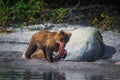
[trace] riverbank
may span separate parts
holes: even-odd
[[[36,25],[31,27],[34,29],[31,31],[28,29],[32,26],[28,26],[30,27],[24,29],[21,31],[18,27],[18,29],[14,29],[14,32],[12,33],[7,34],[1,33],[0,36],[0,51],[9,51],[24,52],[26,49],[28,45],[30,39],[33,34],[38,31],[43,30],[58,31],[60,29],[66,30],[68,31],[72,31],[81,27],[88,27],[86,26],[75,25],[61,24],[57,24],[51,25],[53,24],[48,24],[47,27],[43,25]],[[103,39],[103,41],[105,45],[105,50],[104,55],[105,56],[101,57],[105,59],[108,58],[112,60],[120,60],[120,42],[119,44],[120,38],[120,33],[116,31],[103,31],[105,32],[101,32]],[[17,30],[19,29],[19,31]]]

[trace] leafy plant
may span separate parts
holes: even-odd
[[[68,11],[68,9],[62,8],[58,8],[60,9],[56,9],[50,10],[46,12],[43,12],[47,14],[42,14],[41,18],[42,18],[43,21],[47,21],[56,22],[62,22],[66,15]]]
[[[12,19],[15,20],[16,20],[21,23],[21,27],[22,26],[26,24],[27,25],[32,22],[36,20],[35,19],[39,17],[39,16],[36,17],[37,14],[39,14],[39,11],[40,13],[45,3],[44,4],[44,0],[30,0],[27,2],[25,2],[22,0],[18,2],[12,7],[13,12],[13,16],[14,15]]]
[[[29,6],[31,10],[32,10],[37,13],[38,12],[40,12],[43,8],[43,7],[47,5],[47,4],[44,3],[44,0],[29,0],[28,3]]]
[[[98,18],[95,17],[92,21],[92,24],[97,26],[98,22],[99,22]]]
[[[96,27],[101,29],[103,31],[107,30],[111,30],[114,29],[119,22],[118,23],[119,19],[118,21],[116,17],[111,17],[110,15],[106,14],[102,14],[104,13],[100,14],[100,16],[97,16],[100,18],[96,18],[96,17],[92,20],[92,24],[96,26]]]
[[[13,15],[12,19],[15,20],[16,20],[22,24],[22,23],[26,22],[26,24],[29,20],[33,19],[33,20],[35,19],[31,16],[34,16],[35,13],[31,11],[33,10],[30,10],[28,4],[24,3],[22,0],[18,2],[12,7],[14,17]]]
[[[8,25],[9,13],[9,9],[8,2],[5,3],[1,0],[0,3],[0,21],[1,25],[0,23],[2,31],[6,32],[7,31],[5,27]]]

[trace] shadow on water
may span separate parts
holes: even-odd
[[[113,47],[112,46],[104,45],[104,56],[103,54],[102,59],[112,58],[112,56],[116,53],[116,49]]]
[[[48,71],[49,72],[44,72],[44,80],[66,80],[65,74],[63,73],[61,74],[60,72],[56,72]]]
[[[23,71],[16,71],[18,70],[14,71],[10,71],[4,70],[5,71],[1,70],[3,71],[0,70],[0,80],[107,80],[109,79],[103,76],[95,75],[90,75],[82,73],[75,73],[71,72],[73,73],[69,72],[63,72],[55,71],[57,72],[53,71],[44,71],[42,70],[39,72]],[[111,80],[110,78],[109,80]]]

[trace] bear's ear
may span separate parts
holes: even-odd
[[[57,33],[60,35],[64,35],[66,33],[62,30],[61,30]]]
[[[71,32],[67,32],[67,33],[69,36],[70,38],[72,34]]]
[[[66,32],[62,30],[59,30],[58,34],[61,35],[66,35],[66,33],[69,37],[73,34],[70,32]]]

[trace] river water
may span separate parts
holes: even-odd
[[[97,66],[93,64],[91,66],[91,63],[84,63],[76,62],[72,62],[66,61],[68,62],[62,61],[53,63],[49,63],[46,61],[41,61],[36,59],[32,59],[22,60],[21,57],[21,53],[19,52],[0,52],[0,80],[120,80],[119,66],[115,66],[108,68],[109,65],[105,67],[102,68],[102,65],[97,65]],[[118,69],[115,71],[113,71],[115,70],[110,68],[113,68]],[[116,72],[117,71],[119,72]]]
[[[36,71],[30,72],[32,71],[15,70],[7,70],[3,69],[1,70],[0,71],[0,80],[113,80],[112,78],[99,75],[92,75],[81,73],[71,72],[73,73],[67,72],[53,71],[46,71],[42,70]]]

